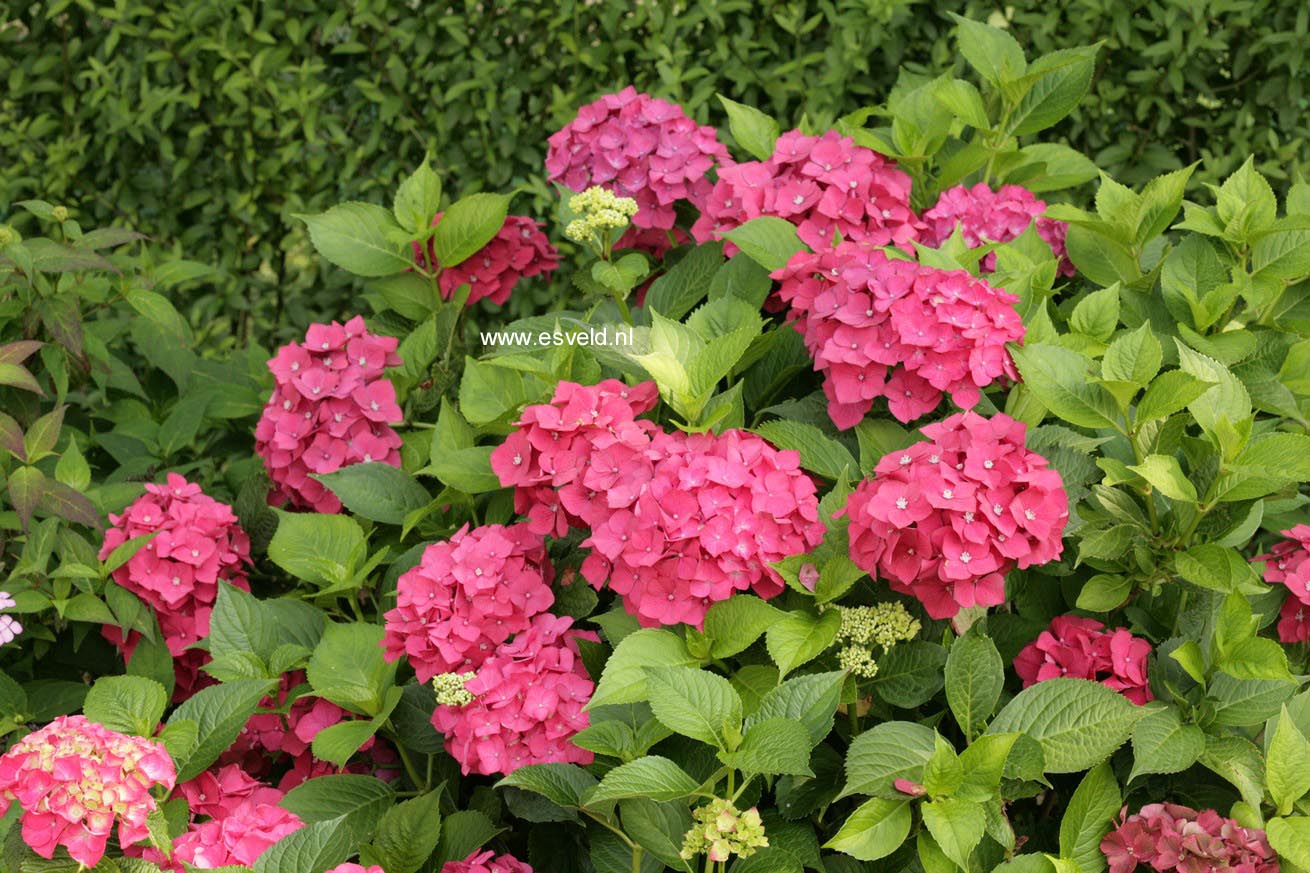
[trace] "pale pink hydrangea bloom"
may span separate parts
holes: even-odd
[[[508,854],[493,857],[495,853],[491,850],[476,850],[463,860],[447,862],[442,867],[440,873],[533,873],[533,869],[527,864]]]
[[[1014,660],[1014,667],[1025,688],[1042,681],[1063,677],[1080,678],[1096,681],[1119,692],[1136,704],[1142,705],[1154,699],[1148,683],[1147,661],[1152,649],[1149,641],[1134,636],[1123,627],[1107,631],[1101,622],[1088,618],[1069,615],[1056,616],[1038,638],[1023,649]]]
[[[994,191],[983,182],[970,187],[958,186],[941,193],[937,203],[921,215],[926,228],[921,241],[932,247],[938,247],[953,234],[957,226],[966,245],[975,247],[988,243],[1005,243],[1021,235],[1035,222],[1038,233],[1059,260],[1059,272],[1066,276],[1074,276],[1075,270],[1065,251],[1066,224],[1043,216],[1047,204],[1019,185],[1006,185]],[[996,253],[987,253],[980,263],[982,270],[990,272],[995,270]]]
[[[1280,584],[1287,588],[1289,595],[1283,603],[1277,628],[1280,640],[1285,643],[1310,641],[1310,525],[1302,524],[1281,532],[1285,539],[1275,544],[1268,553],[1258,556],[1254,560],[1265,562],[1264,580],[1272,584]]]
[[[209,680],[198,671],[209,659],[205,651],[189,648],[206,637],[221,580],[248,592],[246,568],[250,563],[250,543],[231,507],[204,494],[200,486],[170,472],[165,484],[146,484],[146,493],[117,515],[109,515],[110,525],[98,556],[103,560],[126,541],[154,533],[155,537],[112,573],[115,582],[142,599],[153,610],[174,663],[176,682],[176,699],[183,700]],[[105,624],[102,634],[130,659],[141,637],[136,631],[125,636],[119,627]]]
[[[12,642],[21,634],[23,629],[21,623],[9,615],[0,615],[0,645],[4,645]],[[8,592],[0,591],[0,610],[10,609],[16,606],[16,602]]]
[[[439,705],[431,718],[435,727],[446,736],[445,749],[460,763],[463,774],[507,774],[525,765],[554,762],[590,764],[594,755],[574,745],[570,738],[590,724],[585,708],[595,688],[579,656],[578,639],[598,641],[595,633],[571,630],[572,619],[545,614],[536,615],[530,627],[496,649],[464,686],[475,698],[465,706]]]
[[[295,814],[278,805],[248,799],[233,807],[222,817],[191,825],[189,829],[173,841],[172,871],[183,873],[182,861],[200,869],[214,869],[230,865],[253,865],[256,859],[273,844],[304,826],[304,822]],[[146,852],[145,858],[159,864],[163,859]]]
[[[357,462],[380,462],[399,467],[401,439],[390,426],[402,420],[393,384],[383,374],[386,368],[400,365],[397,338],[370,334],[358,315],[343,324],[311,324],[304,342],[283,346],[268,364],[276,385],[255,429],[256,447],[274,484],[269,501],[329,514],[341,511],[340,499],[310,475],[330,473]]]
[[[912,242],[919,237],[922,225],[910,206],[911,179],[885,157],[832,130],[820,136],[807,136],[793,130],[778,138],[771,158],[722,167],[692,231],[697,241],[706,242],[754,218],[767,215],[782,218],[796,225],[800,239],[815,251],[833,246],[834,239],[867,241],[876,245],[896,245],[912,252]]]
[[[1186,873],[1207,873],[1211,871],[1233,871],[1237,873],[1279,873],[1279,863],[1262,830],[1244,828],[1235,820],[1226,818],[1213,810],[1199,811],[1173,803],[1155,803],[1142,807],[1139,813],[1127,816],[1127,806],[1122,809],[1120,822],[1101,841],[1100,848],[1108,863],[1110,873],[1131,873],[1135,870]]]
[[[676,220],[674,205],[680,199],[700,205],[712,186],[706,175],[716,161],[730,164],[731,158],[712,127],[698,125],[678,106],[627,87],[581,107],[574,120],[548,139],[549,146],[545,163],[549,179],[577,192],[599,185],[619,196],[635,199],[639,207],[632,224],[639,228],[672,229]]]
[[[866,244],[850,242],[813,254],[801,251],[772,276],[780,281],[779,298],[790,307],[789,318],[802,335],[819,371],[823,373],[830,418],[842,430],[854,426],[869,412],[876,397],[886,397],[893,417],[907,423],[937,408],[945,392],[960,408],[971,409],[980,401],[981,388],[1003,379],[1019,378],[1005,344],[1024,340],[1025,328],[1014,306],[1019,298],[963,271],[942,271],[910,261],[889,259],[881,250]]]
[[[495,236],[470,257],[452,267],[443,267],[438,277],[438,286],[443,299],[450,300],[461,285],[470,284],[468,306],[486,298],[498,305],[505,303],[519,280],[553,272],[558,266],[559,254],[542,231],[540,223],[527,216],[510,215]],[[430,241],[425,252],[415,244],[415,254],[421,265],[430,269],[441,266],[437,261],[433,245]],[[432,221],[433,226],[439,224],[443,214],[439,212]]]
[[[422,683],[441,673],[473,671],[512,635],[528,628],[532,617],[548,609],[555,600],[549,585],[554,573],[545,553],[544,540],[524,523],[510,526],[491,525],[470,529],[466,525],[446,541],[427,546],[418,565],[398,578],[397,606],[386,613],[384,644],[388,661],[406,656]]]
[[[952,618],[963,608],[996,606],[1005,601],[1004,576],[1012,567],[1026,568],[1058,559],[1063,547],[1062,535],[1068,518],[1068,501],[1060,476],[1043,457],[1024,448],[1025,425],[1001,413],[989,419],[969,411],[921,428],[928,440],[885,455],[875,466],[873,478],[861,482],[848,500],[845,512],[850,519],[850,558],[862,569],[887,581],[893,590],[917,598],[933,619]]]
[[[492,467],[503,485],[516,487],[516,510],[527,515],[534,530],[560,537],[572,526],[591,531],[583,544],[593,550],[582,565],[582,575],[596,588],[607,585],[623,596],[626,608],[645,626],[702,622],[708,607],[737,591],[752,590],[766,599],[780,593],[784,584],[769,564],[813,547],[823,538],[814,482],[800,470],[797,452],[779,451],[755,435],[733,430],[717,435],[665,434],[654,423],[634,418],[652,406],[657,395],[652,382],[630,387],[611,379],[594,387],[561,382],[551,403],[527,407],[516,430],[492,455]]]
[[[329,873],[386,873],[382,866],[378,865],[372,865],[367,867],[354,863],[348,862],[339,865],[326,872]]]
[[[148,839],[147,817],[158,808],[150,789],[159,785],[171,791],[177,778],[173,761],[162,745],[143,738],[120,734],[78,715],[58,717],[48,725],[20,739],[0,759],[0,814],[6,813],[14,799],[20,804],[23,842],[42,857],[50,859],[61,844],[77,862],[91,868],[101,860],[116,819],[119,845],[126,847]]]

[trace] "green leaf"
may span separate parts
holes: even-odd
[[[957,26],[957,39],[960,53],[974,70],[995,88],[1000,89],[1024,74],[1028,70],[1023,51],[1018,42],[1006,31],[977,22],[954,13],[950,13]]]
[[[1130,782],[1140,775],[1159,773],[1165,774],[1182,772],[1197,762],[1205,749],[1205,733],[1196,725],[1183,723],[1178,708],[1171,706],[1146,715],[1135,725],[1132,738],[1134,761],[1129,777]]]
[[[825,434],[812,424],[784,419],[776,419],[764,423],[754,428],[755,432],[781,449],[798,451],[800,455],[801,466],[828,479],[837,480],[844,474],[853,477],[859,470],[857,462],[845,446]]]
[[[729,748],[728,738],[740,731],[743,716],[742,701],[727,679],[702,670],[685,667],[647,667],[646,672],[647,691],[654,716],[667,727],[677,733],[723,749]]]
[[[984,720],[991,715],[999,699],[1004,683],[1004,670],[1003,663],[995,644],[974,625],[966,634],[952,643],[945,666],[945,686],[947,701],[953,715],[967,737],[973,737],[982,729]]]
[[[1076,862],[1079,871],[1093,873],[1106,869],[1105,857],[1100,850],[1101,841],[1112,825],[1122,803],[1118,784],[1108,763],[1103,763],[1088,772],[1071,798],[1060,823],[1059,842],[1061,857]]]
[[[671,268],[652,282],[645,297],[644,307],[675,321],[683,318],[706,294],[712,278],[724,264],[722,242],[710,242],[691,249]]]
[[[1260,724],[1278,712],[1280,707],[1296,690],[1296,685],[1283,679],[1263,678],[1241,678],[1233,676],[1221,669],[1214,676],[1208,686],[1208,696],[1214,707],[1214,718],[1220,724],[1235,727],[1241,727]]]
[[[1139,423],[1151,421],[1169,416],[1186,407],[1213,387],[1215,383],[1202,380],[1180,370],[1172,370],[1159,375],[1152,380],[1137,407],[1134,420]]]
[[[441,180],[431,168],[426,157],[398,187],[393,206],[393,213],[401,228],[411,233],[422,234],[428,230],[434,217],[439,212],[442,189]]]
[[[474,193],[458,200],[447,209],[436,226],[432,239],[433,250],[440,265],[444,268],[456,266],[470,257],[490,241],[500,230],[506,220],[510,197],[493,193]]]
[[[623,829],[634,842],[665,865],[683,873],[694,873],[694,869],[690,862],[681,858],[680,854],[685,834],[692,826],[691,815],[684,804],[676,802],[658,802],[642,798],[633,798],[620,801],[619,806]]]
[[[1276,218],[1277,199],[1268,181],[1255,169],[1253,157],[1248,157],[1239,169],[1226,179],[1216,193],[1216,210],[1221,221],[1227,225],[1226,232],[1237,240],[1247,240],[1272,226]]]
[[[1016,734],[991,734],[977,738],[958,757],[962,772],[962,780],[954,793],[960,799],[978,802],[996,800],[999,796],[998,792],[1009,756],[1020,736]]]
[[[669,759],[658,756],[646,756],[616,767],[608,772],[594,789],[581,800],[585,806],[594,807],[605,802],[627,798],[645,797],[652,800],[665,801],[679,800],[695,793],[700,784]]]
[[[1274,818],[1266,823],[1266,832],[1270,845],[1279,856],[1288,860],[1301,869],[1310,869],[1310,816],[1290,816],[1283,818]]]
[[[82,709],[87,718],[118,732],[152,738],[162,717],[168,701],[166,689],[156,681],[138,676],[106,676],[98,679],[88,692]]]
[[[1259,749],[1247,739],[1232,736],[1222,737],[1207,735],[1206,748],[1200,760],[1201,764],[1228,781],[1237,788],[1244,801],[1256,808],[1262,804],[1265,792],[1264,781],[1264,761]]]
[[[1089,358],[1062,347],[1038,344],[1011,348],[1010,350],[1027,388],[1056,416],[1075,425],[1092,428],[1114,427],[1118,419],[1117,407],[1113,397],[1101,386],[1088,381],[1092,365]]]
[[[1289,716],[1285,705],[1281,710],[1266,756],[1266,783],[1270,795],[1281,816],[1291,812],[1294,803],[1310,791],[1310,743]]]
[[[441,835],[440,790],[436,790],[404,801],[388,809],[381,818],[372,845],[381,857],[383,868],[391,873],[417,873],[436,849]]]
[[[700,661],[689,653],[683,639],[668,631],[660,629],[640,629],[623,638],[607,661],[600,680],[588,706],[592,709],[604,705],[639,702],[647,699],[647,685],[645,669],[652,666],[687,667],[698,665]]]
[[[500,832],[485,814],[476,810],[465,810],[448,815],[443,823],[443,830],[439,846],[436,869],[451,861],[461,861]]]
[[[1125,382],[1142,387],[1146,386],[1156,377],[1163,360],[1162,345],[1152,332],[1150,322],[1144,322],[1137,330],[1123,334],[1112,342],[1102,359],[1102,376],[1108,380]]]
[[[748,773],[767,775],[784,775],[814,776],[809,764],[811,744],[810,736],[804,724],[794,719],[782,717],[773,717],[754,722],[747,730],[740,746],[732,752],[720,752],[720,759],[729,766]]]
[[[345,767],[350,758],[367,742],[374,736],[380,726],[371,720],[357,719],[341,721],[323,728],[315,734],[312,741],[311,750],[315,759],[325,761],[338,768]],[[399,694],[399,689],[394,690]]]
[[[922,640],[912,640],[894,645],[878,661],[878,671],[873,680],[873,685],[881,699],[895,706],[908,709],[914,708],[923,704],[941,690],[944,680],[944,668],[948,658],[946,650],[939,645]]]
[[[382,462],[354,463],[331,473],[313,475],[317,479],[329,488],[351,512],[377,522],[399,525],[403,523],[407,514],[428,504],[432,497],[412,476],[398,468]]]
[[[838,610],[827,610],[816,617],[808,612],[795,611],[771,625],[766,633],[766,647],[771,657],[783,675],[812,660],[832,644],[840,628],[840,614]]]
[[[399,229],[390,212],[380,206],[352,201],[335,206],[323,213],[315,215],[299,214],[292,216],[306,222],[314,249],[332,264],[362,277],[381,277],[401,272],[414,266],[406,244],[396,242],[393,232]]]
[[[1180,360],[1180,368],[1196,378],[1215,384],[1186,406],[1202,429],[1209,434],[1217,434],[1222,420],[1232,427],[1251,416],[1251,399],[1245,387],[1230,370],[1213,359],[1192,350],[1176,339]]]
[[[395,798],[395,792],[389,784],[375,777],[355,774],[334,774],[311,778],[294,787],[279,801],[279,805],[295,814],[308,824],[332,822],[342,827],[357,841],[365,839],[372,834],[383,813],[390,808]]]
[[[797,677],[786,681],[769,690],[760,700],[758,707],[746,721],[747,729],[764,720],[779,718],[798,720],[807,730],[811,747],[818,744],[831,732],[836,708],[840,700],[841,690],[846,675],[842,670]]]
[[[882,722],[857,735],[848,749],[845,765],[847,780],[841,797],[857,794],[895,798],[903,796],[893,790],[894,780],[902,778],[921,783],[926,765],[936,750],[936,734],[931,728],[912,722]]]
[[[242,680],[203,688],[179,706],[170,717],[169,724],[191,721],[197,726],[195,741],[183,754],[177,756],[179,782],[189,780],[207,768],[234,742],[260,702],[277,684],[272,680]]]
[[[583,794],[598,784],[596,778],[577,765],[562,763],[546,763],[529,765],[518,768],[496,783],[497,787],[515,787],[541,795],[556,805],[568,809],[576,809],[582,806]]]
[[[315,822],[290,833],[259,855],[254,866],[255,873],[320,873],[346,860],[353,850],[350,830],[341,818]]]
[[[1024,136],[1049,128],[1072,112],[1088,90],[1095,64],[1097,47],[1079,47],[1054,51],[1035,60],[1023,80],[1032,82],[1010,119],[1010,128],[1015,136]]]
[[[1152,454],[1145,457],[1139,465],[1128,465],[1128,469],[1136,473],[1144,479],[1156,490],[1170,499],[1195,504],[1198,498],[1195,487],[1182,470],[1178,461],[1173,455]]]
[[[806,248],[799,239],[795,225],[783,219],[772,216],[761,216],[749,220],[738,227],[722,233],[722,237],[734,243],[749,257],[771,272],[783,268],[794,254]]]
[[[1203,543],[1176,554],[1174,558],[1174,568],[1181,577],[1200,587],[1226,594],[1248,589],[1257,579],[1250,565],[1235,549],[1223,547],[1213,543]]]
[[[704,625],[706,635],[711,641],[710,655],[715,658],[725,658],[737,654],[751,645],[772,625],[785,616],[784,612],[756,597],[744,594],[739,594],[713,604],[707,612]]]
[[[1039,743],[1044,753],[1046,773],[1069,773],[1088,769],[1103,761],[1128,739],[1136,722],[1146,713],[1118,693],[1098,683],[1082,679],[1056,678],[1034,684],[1023,690],[1005,706],[989,726],[988,733],[1022,732]]]
[[[778,122],[756,108],[735,102],[719,94],[717,97],[727,111],[729,120],[729,128],[734,141],[754,157],[762,161],[768,160],[772,155],[775,143],[781,131]]]
[[[354,557],[365,541],[365,535],[357,522],[348,516],[335,514],[297,513],[275,510],[279,519],[277,528],[268,546],[268,557],[281,568],[295,577],[320,586],[337,585],[346,582],[350,574]]]
[[[824,847],[842,852],[862,861],[873,861],[886,857],[898,849],[908,836],[912,822],[909,802],[874,798],[856,808]]]
[[[383,627],[369,623],[331,624],[327,625],[321,640],[315,648],[307,666],[307,679],[316,694],[340,706],[372,716],[382,711],[386,695],[393,683],[398,664],[386,662],[381,644]]]
[[[943,853],[965,871],[969,869],[969,857],[981,841],[985,831],[986,821],[982,807],[978,804],[951,798],[942,798],[924,803],[920,807],[924,823]]]

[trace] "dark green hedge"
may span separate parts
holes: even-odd
[[[1283,181],[1310,166],[1305,55],[1308,8],[1294,0],[1014,0],[1004,7],[969,1],[834,0],[758,3],[748,0],[464,3],[381,0],[251,2],[247,0],[58,0],[0,7],[0,218],[13,201],[34,197],[69,205],[93,223],[127,222],[227,271],[220,295],[205,295],[193,303],[192,322],[241,336],[351,307],[335,278],[320,275],[303,230],[290,216],[349,198],[378,199],[430,149],[451,193],[520,186],[544,195],[541,166],[546,136],[569,118],[578,104],[629,83],[681,102],[702,121],[722,124],[716,91],[795,123],[805,113],[818,124],[884,98],[899,70],[937,71],[954,65],[948,11],[1009,23],[1020,42],[1039,50],[1106,40],[1096,81],[1082,108],[1056,131],[1128,182],[1200,159],[1199,181],[1219,179],[1253,152],[1265,174]]]

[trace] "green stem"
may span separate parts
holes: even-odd
[[[394,744],[399,754],[407,774],[418,790],[425,793],[428,789],[428,784],[426,780],[420,779],[417,769],[412,758],[402,743],[398,742]]]
[[[625,298],[616,294],[615,299],[621,315],[627,325],[632,327],[633,323],[633,319]]]
[[[639,851],[639,847],[621,830],[599,816],[587,810],[582,810],[588,817],[600,824],[618,836],[623,843],[631,850],[635,851]]]
[[[631,867],[632,873],[640,873],[642,864],[642,848],[635,844],[632,849],[632,865]]]

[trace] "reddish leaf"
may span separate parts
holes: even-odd
[[[8,385],[37,393],[44,397],[44,393],[32,374],[25,368],[17,364],[0,363],[0,385]]]
[[[41,471],[33,467],[19,467],[8,475],[8,493],[9,501],[18,515],[24,532],[28,531],[32,516],[39,503],[47,482]]]
[[[20,364],[36,351],[43,346],[43,342],[32,340],[24,340],[0,345],[0,363]]]
[[[0,448],[6,449],[21,461],[26,461],[23,430],[13,418],[6,414],[0,412]]]
[[[99,512],[89,499],[76,490],[58,481],[45,479],[38,506],[46,512],[74,523],[97,529],[101,527],[101,518]]]
[[[80,357],[83,353],[83,335],[81,311],[77,302],[68,296],[47,298],[40,303],[39,310],[42,322],[60,344],[75,357]]]

